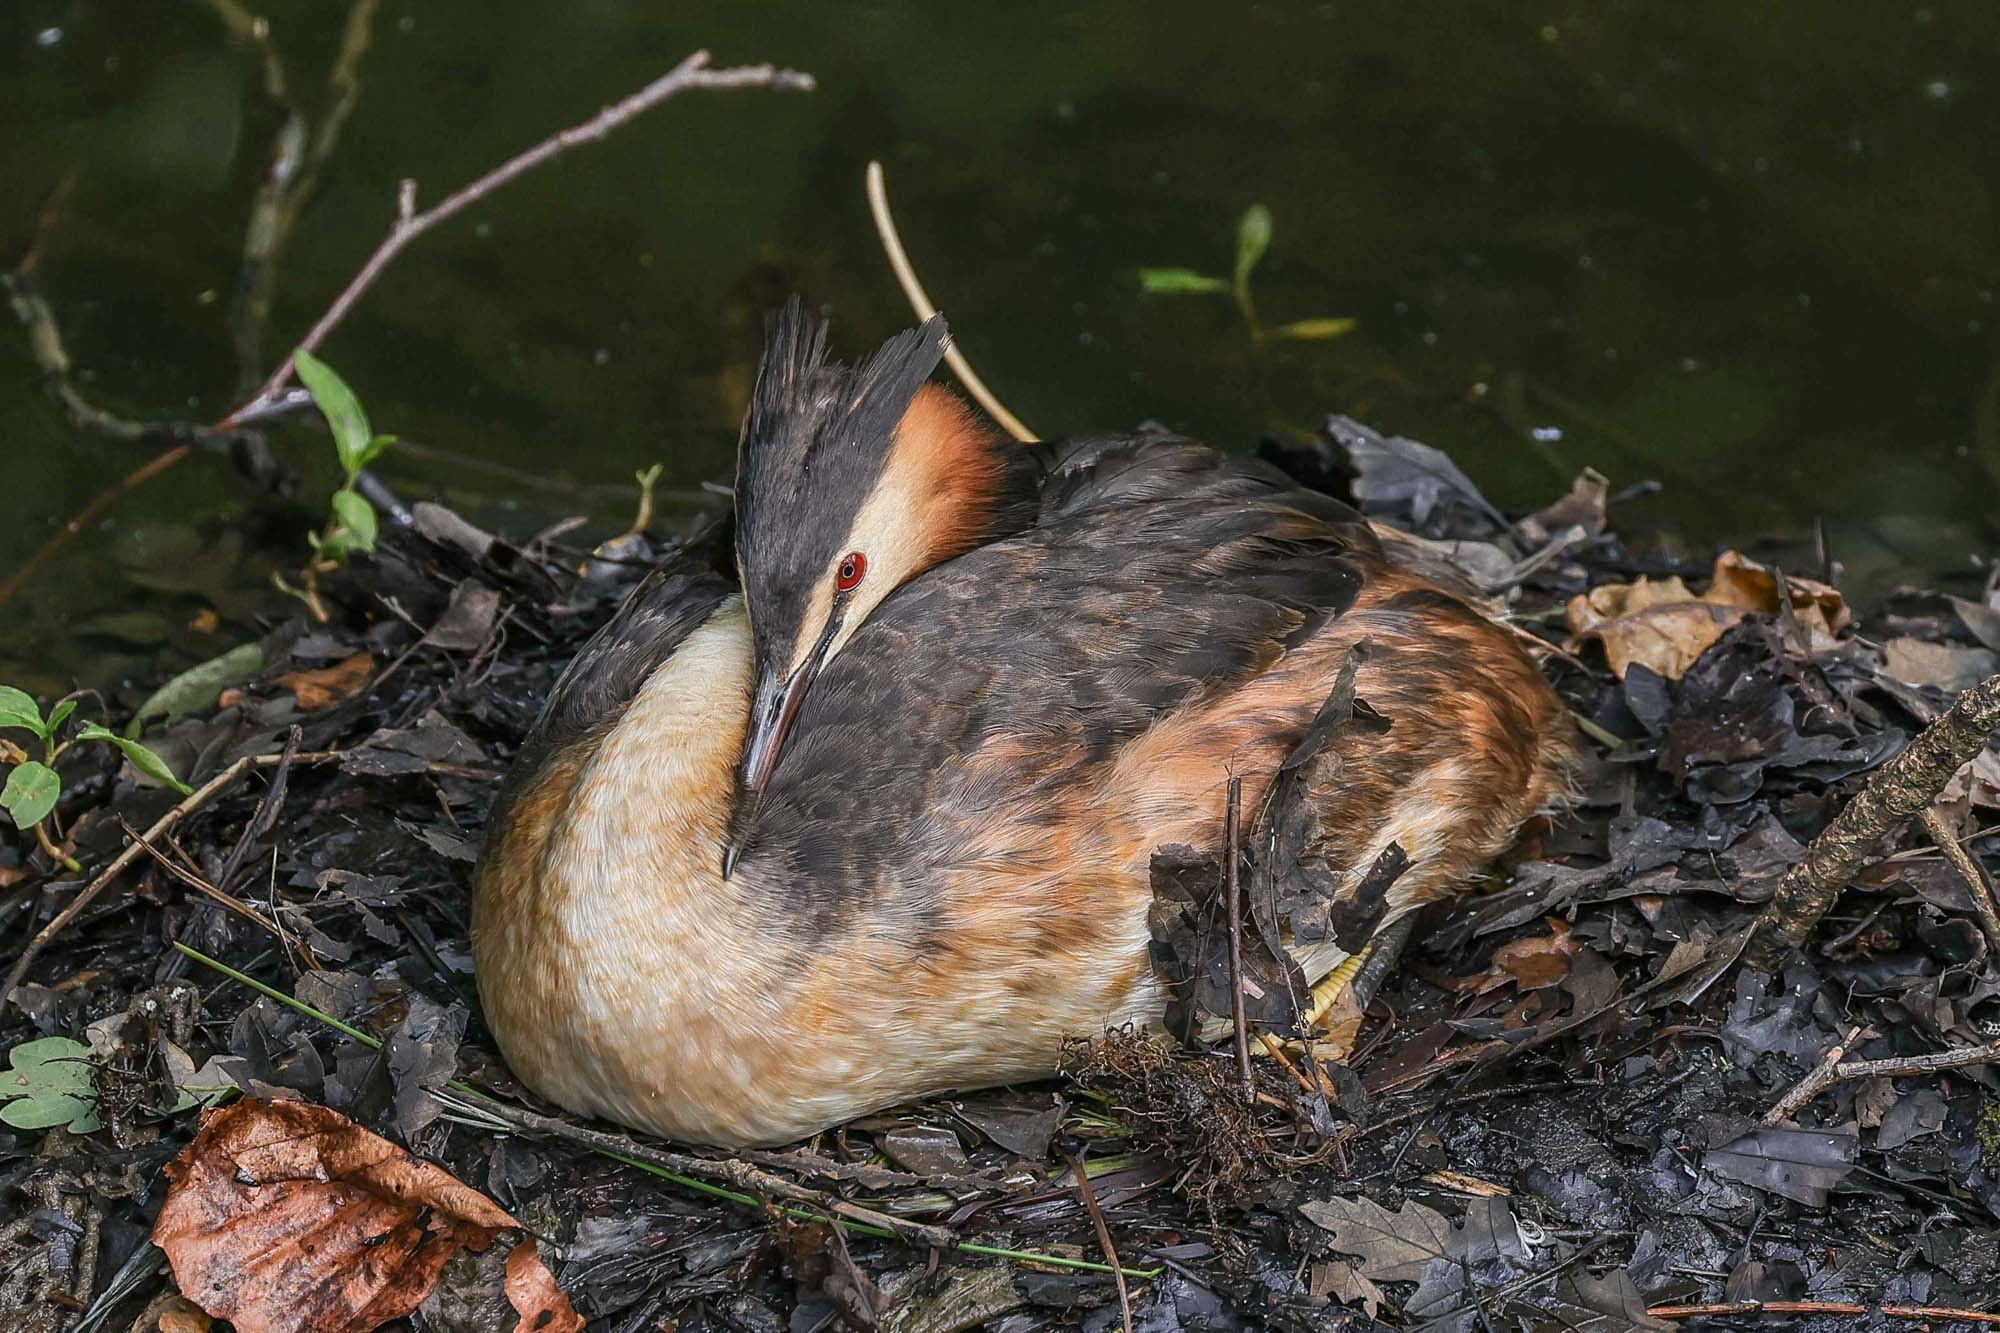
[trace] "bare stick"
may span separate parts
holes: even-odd
[[[1872,1307],[1857,1303],[1812,1301],[1762,1301],[1691,1305],[1667,1305],[1648,1307],[1644,1313],[1655,1318],[1672,1319],[1743,1314],[1821,1314],[1862,1316],[1877,1312],[1886,1317],[1927,1321],[1952,1320],[1989,1325],[2000,1325],[2000,1314],[1948,1307],[1887,1305]]]
[[[883,170],[879,161],[870,161],[866,170],[866,191],[877,232],[889,263],[918,320],[927,321],[938,313],[917,277],[900,240],[889,207]],[[998,400],[975,372],[954,342],[947,342],[944,358],[965,389],[989,416],[1019,442],[1032,444],[1039,438]]]
[[[52,559],[91,522],[125,494],[185,458],[192,450],[192,446],[184,443],[173,445],[98,494],[66,522],[21,566],[0,583],[0,606],[4,606]]]
[[[285,762],[285,754],[246,756],[230,764],[160,817],[138,839],[129,844],[31,940],[9,970],[4,983],[0,983],[0,1004],[10,1000],[35,958],[125,870],[151,849],[152,845],[186,817],[197,811],[251,768],[272,766]],[[292,756],[291,763],[324,763],[340,758],[338,752],[319,752]]]
[[[1918,817],[1922,826],[1948,862],[1952,864],[1966,884],[1990,949],[2000,955],[2000,911],[1996,911],[1993,894],[1979,866],[1966,851],[1933,804],[1925,808]]]
[[[1748,952],[1753,962],[1769,972],[1789,952],[1800,947],[1850,880],[1882,840],[1894,835],[1933,801],[1959,768],[1977,756],[2000,725],[2000,674],[1965,691],[1953,705],[1872,776],[1865,787],[1812,842],[1803,858],[1788,870],[1760,918]]]
[[[1901,1077],[1981,1064],[2000,1062],[2000,1039],[1982,1046],[1955,1048],[1923,1055],[1841,1063],[1835,1071],[1840,1078],[1847,1079],[1874,1077]]]
[[[622,1156],[684,1175],[723,1182],[750,1193],[812,1205],[834,1215],[883,1229],[912,1242],[948,1250],[958,1247],[959,1237],[948,1228],[916,1222],[875,1211],[761,1170],[741,1160],[707,1158],[655,1148],[622,1135],[593,1130],[569,1122],[495,1102],[482,1101],[465,1109],[500,1120],[521,1131],[562,1140],[596,1151]]]
[[[697,50],[660,78],[580,124],[553,135],[450,194],[432,208],[419,212],[415,206],[415,183],[406,179],[399,190],[398,214],[387,235],[296,347],[315,352],[397,255],[413,241],[510,182],[567,151],[601,139],[657,105],[690,88],[713,90],[767,88],[784,91],[810,91],[815,85],[810,74],[763,65],[709,71],[709,52]],[[293,377],[294,359],[288,355],[257,393],[221,421],[225,427],[261,413],[276,403]]]
[[[1831,1047],[1811,1072],[1773,1105],[1763,1118],[1766,1124],[1774,1125],[1789,1119],[1836,1080],[1836,1067],[1844,1057],[1848,1049],[1858,1038],[1862,1030],[1860,1025],[1849,1027],[1845,1035]]]
[[[1225,821],[1225,853],[1224,888],[1229,951],[1229,978],[1231,993],[1231,1011],[1239,1081],[1247,1101],[1254,1101],[1254,1085],[1250,1059],[1243,987],[1241,896],[1239,881],[1241,778],[1233,776],[1228,779]]]
[[[283,255],[302,210],[313,194],[360,96],[360,64],[370,45],[380,0],[352,0],[340,45],[326,80],[328,98],[325,111],[314,124],[292,96],[266,20],[250,14],[237,0],[208,0],[233,37],[256,47],[262,60],[266,95],[285,114],[268,165],[260,181],[246,230],[231,319],[231,332],[239,363],[238,393],[248,393],[259,381],[258,363]]]
[[[1110,1268],[1114,1277],[1119,1300],[1124,1333],[1133,1333],[1133,1320],[1131,1302],[1122,1264],[1117,1253],[1107,1222],[1095,1196],[1093,1187],[1080,1159],[1071,1155],[1067,1160],[1073,1172],[1081,1199],[1092,1222],[1106,1263]]]

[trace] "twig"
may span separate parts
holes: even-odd
[[[1835,1071],[1840,1079],[1876,1077],[1901,1077],[2000,1061],[2000,1038],[1983,1046],[1954,1048],[1919,1056],[1886,1058],[1875,1060],[1843,1062]]]
[[[1834,1082],[1837,1077],[1836,1069],[1850,1047],[1858,1038],[1862,1030],[1860,1024],[1849,1028],[1844,1036],[1830,1048],[1812,1071],[1781,1098],[1763,1117],[1764,1123],[1774,1125],[1790,1118]]]
[[[284,250],[306,203],[310,200],[360,97],[359,66],[369,47],[380,0],[355,0],[349,9],[340,47],[327,76],[328,104],[315,125],[292,96],[266,20],[252,15],[235,0],[208,0],[233,37],[256,47],[262,59],[266,95],[285,114],[267,168],[260,182],[246,230],[231,322],[239,369],[238,393],[249,393],[260,376],[258,362]]]
[[[172,947],[182,955],[265,996],[354,1039],[373,1050],[381,1050],[382,1040],[177,940]],[[765,1205],[757,1198],[657,1164],[615,1148],[589,1147],[597,1155],[631,1166],[691,1190],[755,1209]],[[1095,1261],[960,1241],[955,1246],[962,1253],[1089,1272],[1109,1272],[1107,1266]],[[490,1126],[497,1118],[488,1113],[500,1103],[488,1093],[461,1080],[453,1079],[445,1087],[470,1101],[458,1102],[434,1091],[430,1094],[461,1115],[481,1118]],[[835,1223],[881,1238],[894,1239],[907,1233],[889,1226],[895,1219],[883,1218],[882,1222],[844,1221]],[[819,1220],[823,1215],[796,1208],[784,1208],[785,1213],[800,1220]],[[1126,1270],[1126,1276],[1149,1280],[1160,1275],[1162,1267],[1143,1270]],[[711,1159],[692,1159],[716,1165]]]
[[[1917,816],[1922,826],[1948,862],[1953,865],[1965,882],[1990,949],[2000,955],[2000,911],[1997,911],[1992,891],[1978,865],[1966,851],[1935,806],[1930,804]]]
[[[1751,1301],[1690,1305],[1667,1305],[1648,1307],[1645,1312],[1649,1317],[1670,1319],[1747,1314],[1821,1314],[1862,1316],[1878,1313],[1886,1317],[1919,1320],[1954,1320],[1990,1325],[2000,1325],[2000,1314],[1948,1307],[1891,1305],[1869,1306],[1858,1303],[1814,1301]]]
[[[1239,881],[1241,778],[1233,776],[1228,779],[1225,821],[1225,852],[1224,887],[1228,942],[1229,979],[1231,994],[1231,1011],[1238,1076],[1246,1101],[1254,1101],[1255,1090],[1250,1058],[1243,986],[1241,896]]]
[[[1787,871],[1760,918],[1746,954],[1761,969],[1772,972],[1787,953],[1800,947],[1880,841],[1897,833],[1915,816],[1930,804],[1960,768],[1979,754],[2000,724],[2000,675],[1992,676],[1962,693],[1956,702],[1870,778],[1866,786],[1811,843],[1804,856]]]
[[[1081,1199],[1094,1227],[1103,1255],[1115,1278],[1124,1333],[1133,1333],[1133,1318],[1131,1302],[1122,1264],[1117,1253],[1106,1219],[1098,1203],[1088,1175],[1081,1161],[1073,1155],[1066,1158],[1071,1167]]]
[[[55,534],[40,546],[26,562],[0,583],[0,606],[4,606],[56,555],[90,523],[126,493],[179,462],[193,450],[191,445],[183,443],[172,446],[97,495],[59,528]]]
[[[547,1116],[495,1102],[481,1101],[476,1109],[522,1132],[559,1139],[586,1148],[652,1164],[678,1173],[718,1181],[750,1193],[807,1204],[843,1218],[892,1231],[901,1238],[920,1244],[948,1250],[958,1247],[961,1239],[950,1229],[881,1213],[773,1174],[737,1159],[713,1159],[656,1148],[620,1134],[589,1129],[556,1117]]]
[[[176,824],[202,807],[252,767],[265,767],[285,762],[286,755],[245,756],[230,764],[155,821],[137,840],[129,844],[27,944],[0,984],[0,1005],[9,1001],[39,953],[92,903],[96,897]],[[338,752],[318,752],[290,756],[290,762],[299,764],[328,762],[339,758]]]
[[[282,941],[284,936],[275,923],[253,907],[216,886],[201,875],[168,855],[143,837],[128,823],[121,819],[121,824],[134,846],[138,847],[162,869],[185,886],[201,894],[225,909],[235,913]]]
[[[815,86],[811,75],[766,64],[721,70],[707,70],[709,52],[697,50],[651,84],[603,110],[585,122],[555,134],[453,192],[436,205],[419,213],[415,206],[415,181],[404,180],[399,190],[397,216],[387,235],[298,344],[296,349],[315,352],[397,255],[416,239],[508,183],[573,148],[596,141],[682,91],[692,88],[715,90],[767,88],[783,91],[809,91]],[[219,425],[226,428],[260,412],[276,402],[293,378],[294,358],[288,355],[254,396],[227,415]]]
[[[919,321],[927,321],[938,313],[917,277],[900,240],[889,207],[883,170],[879,161],[870,161],[866,169],[866,191],[877,232],[888,262]],[[970,395],[1010,436],[1022,443],[1035,443],[1039,438],[998,400],[975,372],[954,342],[946,343],[944,359]]]

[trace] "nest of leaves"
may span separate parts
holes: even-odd
[[[271,626],[256,676],[205,698],[147,738],[195,786],[249,755],[257,763],[171,827],[39,950],[0,1018],[0,1325],[33,1330],[207,1326],[152,1237],[170,1182],[204,1170],[219,1120],[191,1152],[202,1107],[292,1102],[345,1126],[297,1179],[370,1179],[383,1229],[344,1249],[327,1233],[204,1235],[212,1263],[276,1257],[331,1289],[399,1247],[390,1309],[421,1328],[562,1327],[525,1309],[508,1225],[535,1238],[554,1281],[596,1329],[1116,1328],[1126,1316],[1108,1265],[1123,1266],[1134,1327],[1663,1328],[1699,1308],[1790,1301],[1823,1307],[1983,1308],[2000,1276],[2000,1102],[1991,1065],[1836,1079],[1780,1120],[1766,1114],[1830,1056],[1869,1062],[1980,1045],[2000,1034],[2000,975],[1962,875],[1917,831],[1886,847],[1781,976],[1749,971],[1729,942],[1837,809],[1967,683],[1996,670],[2000,598],[1904,592],[1855,619],[1825,570],[1791,578],[1734,555],[1693,569],[1626,548],[1607,522],[1608,487],[1591,474],[1543,512],[1510,523],[1441,453],[1334,419],[1321,448],[1272,456],[1429,542],[1546,644],[1549,671],[1593,737],[1576,809],[1533,827],[1481,896],[1425,920],[1402,968],[1337,1028],[1256,1056],[1247,1090],[1212,986],[1184,993],[1186,1046],[1119,1038],[1071,1050],[1069,1079],[895,1109],[788,1150],[727,1160],[555,1135],[497,1061],[478,1016],[467,941],[469,874],[495,784],[562,666],[658,554],[640,537],[591,554],[495,538],[434,505],[323,588],[332,621]],[[11,959],[182,798],[82,746],[65,757],[59,823],[75,876],[17,837],[0,850],[3,954]],[[2000,753],[1989,749],[1944,792],[1939,812],[1990,877],[2000,806]],[[1161,914],[1160,957],[1207,955],[1222,916],[1183,877],[1175,911]],[[239,1310],[238,1327],[345,1327],[297,1302],[276,1322]]]

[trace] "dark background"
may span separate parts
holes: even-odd
[[[1806,559],[1816,519],[1856,588],[1971,579],[1998,540],[1999,9],[1968,4],[1562,5],[1479,3],[1046,5],[383,2],[353,118],[289,249],[266,354],[298,337],[382,235],[404,175],[430,200],[646,82],[699,45],[725,64],[774,59],[818,75],[816,95],[691,94],[517,184],[413,247],[324,348],[384,429],[421,443],[384,463],[390,482],[522,532],[574,512],[613,532],[630,517],[633,470],[659,461],[675,494],[726,475],[764,311],[795,289],[837,308],[842,348],[857,353],[908,321],[862,203],[862,164],[882,156],[907,244],[974,363],[1012,408],[1046,436],[1155,418],[1232,448],[1306,429],[1334,410],[1448,449],[1499,504],[1539,504],[1583,465],[1665,489],[1613,516],[1623,529],[1664,528],[1693,553],[1726,541]],[[46,196],[71,166],[82,176],[39,273],[91,397],[137,417],[216,417],[236,400],[226,316],[251,198],[279,124],[251,48],[232,42],[208,4],[14,0],[0,49],[0,259],[19,257]],[[293,426],[272,442],[306,477],[294,501],[273,500],[208,456],[180,465],[93,524],[0,617],[0,678],[45,691],[160,675],[256,635],[259,618],[285,609],[263,580],[299,558],[332,481],[326,438]],[[10,571],[86,501],[152,451],[77,434],[42,393],[22,333],[0,329],[0,571]],[[1255,290],[1267,321],[1352,315],[1360,329],[1336,341],[1254,350],[1226,299],[1143,296],[1142,264],[1228,272],[1236,217],[1261,200],[1277,223]],[[273,0],[264,11],[299,99],[316,109],[347,7],[332,0]]]

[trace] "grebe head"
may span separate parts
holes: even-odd
[[[752,630],[757,672],[755,701],[741,772],[744,795],[754,802],[768,781],[798,709],[818,674],[882,600],[912,576],[983,541],[989,504],[1003,472],[995,434],[949,391],[927,382],[950,340],[942,315],[894,337],[864,363],[851,367],[826,360],[827,325],[793,297],[771,326],[740,443],[735,489],[737,558]]]

